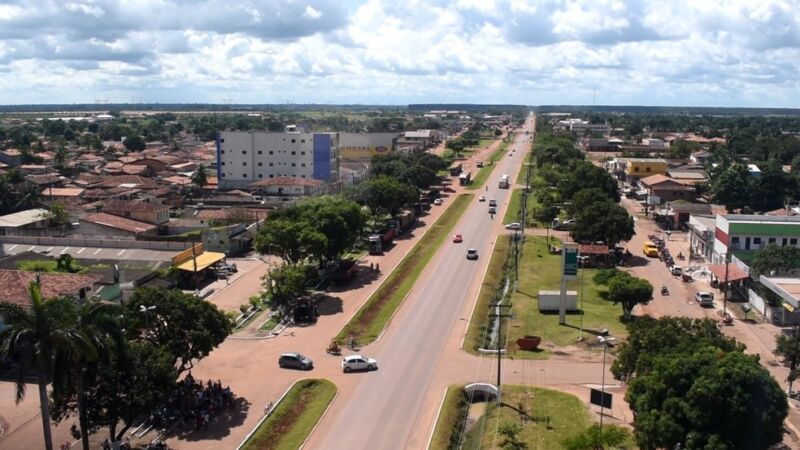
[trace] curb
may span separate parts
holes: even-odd
[[[449,388],[445,388],[436,414],[436,421],[428,439],[428,443],[425,450],[430,450],[430,449],[436,428],[446,397]]]
[[[313,434],[317,429],[319,425],[326,416],[337,398],[340,392],[337,386],[336,393],[327,406],[325,410],[318,420],[314,426],[309,432],[305,439],[298,448],[298,450],[302,450],[305,446]]]

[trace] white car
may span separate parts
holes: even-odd
[[[510,223],[505,225],[505,228],[511,230],[520,230],[521,228],[521,224],[519,223]]]
[[[486,201],[486,197],[484,195],[480,195],[482,196],[479,196],[478,201],[480,202],[484,202]]]
[[[355,370],[362,370],[373,371],[378,369],[377,362],[375,359],[366,357],[361,355],[352,355],[345,357],[342,361],[343,372],[349,373]]]
[[[434,205],[441,205],[443,202],[441,198],[436,198],[433,202]]]
[[[700,306],[704,307],[709,306],[713,306],[713,293],[707,292],[699,292],[695,295],[695,299]]]

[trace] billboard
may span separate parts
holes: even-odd
[[[562,278],[570,280],[577,278],[578,266],[578,245],[574,243],[566,243],[563,245],[562,254],[563,255],[562,262]]]
[[[595,389],[591,389],[590,396],[590,403],[605,408],[610,409],[612,406],[612,394]]]

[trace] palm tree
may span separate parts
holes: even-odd
[[[64,163],[66,162],[68,155],[67,148],[62,145],[57,148],[54,157],[54,163],[56,168],[60,169],[64,167]]]
[[[34,363],[39,391],[40,409],[46,450],[52,450],[51,424],[47,386],[49,378],[63,376],[58,373],[68,368],[53,364],[56,354],[67,349],[76,347],[82,340],[71,325],[76,319],[76,305],[72,300],[65,298],[42,299],[40,288],[37,282],[31,282],[28,289],[31,303],[29,308],[25,309],[17,305],[8,303],[0,303],[0,314],[7,328],[0,333],[0,357],[19,357],[16,384],[16,403],[20,402],[26,394],[26,386],[24,380],[29,363]]]
[[[78,308],[75,329],[79,336],[78,344],[67,349],[58,355],[57,362],[62,362],[72,370],[60,372],[60,378],[54,380],[54,387],[63,386],[66,391],[70,389],[70,384],[74,379],[82,444],[84,450],[89,450],[88,432],[89,428],[86,414],[85,383],[87,366],[100,360],[108,360],[112,350],[121,351],[124,347],[124,338],[116,319],[118,306],[112,304],[90,301]]]

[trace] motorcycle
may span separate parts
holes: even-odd
[[[733,323],[733,318],[730,314],[726,313],[725,313],[722,320],[723,324],[728,325],[732,325]]]
[[[326,348],[326,352],[329,354],[337,356],[341,355],[341,349],[336,341],[334,340],[335,341],[331,341],[330,345]]]
[[[666,285],[662,285],[661,290],[661,294],[662,296],[666,296],[669,295],[669,291]]]

